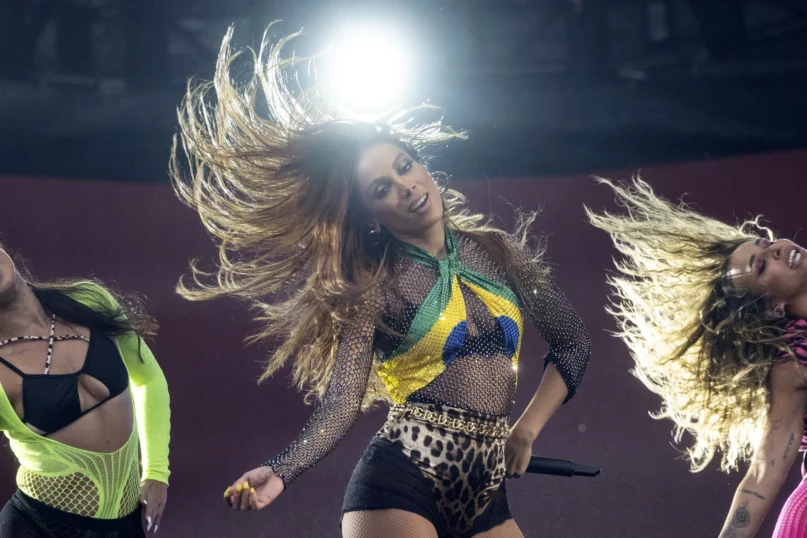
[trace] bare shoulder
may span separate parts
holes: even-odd
[[[775,393],[786,393],[799,391],[803,391],[807,389],[807,366],[804,365],[794,360],[789,360],[773,366],[769,376],[771,390]]]

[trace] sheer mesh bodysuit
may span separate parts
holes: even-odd
[[[582,322],[560,289],[552,282],[545,268],[511,239],[505,240],[515,254],[516,264],[507,268],[485,248],[470,237],[456,231],[447,233],[448,262],[477,278],[473,282],[460,273],[456,280],[464,306],[465,324],[459,339],[454,329],[445,342],[428,342],[431,332],[422,338],[438,358],[428,366],[439,372],[426,384],[406,395],[406,402],[440,404],[495,416],[508,416],[513,405],[517,378],[517,352],[512,343],[512,324],[502,322],[492,314],[487,297],[477,284],[481,281],[500,295],[510,294],[517,304],[514,308],[519,327],[517,338],[520,347],[520,317],[521,313],[550,345],[544,362],[554,364],[568,386],[567,400],[573,396],[585,372],[590,354],[589,338]],[[341,328],[331,380],[320,403],[298,437],[288,448],[266,463],[287,485],[333,450],[352,427],[359,413],[371,369],[383,369],[400,350],[405,338],[381,329],[376,322],[379,316],[389,328],[402,335],[416,333],[414,324],[422,324],[423,314],[435,309],[433,292],[449,266],[414,247],[400,244],[392,267],[396,279]],[[449,357],[445,355],[451,341],[455,344]]]

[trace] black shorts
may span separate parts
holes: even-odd
[[[513,518],[507,501],[505,487],[503,482],[490,501],[484,512],[476,518],[470,531],[456,534],[443,519],[438,508],[433,487],[430,481],[426,479],[418,466],[395,444],[385,439],[376,437],[372,440],[354,471],[346,491],[342,513],[383,509],[400,509],[420,515],[430,521],[434,526],[440,538],[450,538],[471,536],[488,530]]]
[[[140,506],[130,515],[117,519],[97,519],[64,512],[33,499],[18,490],[0,512],[0,538],[144,538]]]

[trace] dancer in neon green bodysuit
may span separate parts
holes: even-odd
[[[96,282],[80,281],[39,284],[23,278],[7,254],[0,249],[0,424],[20,465],[17,475],[18,490],[0,513],[0,537],[121,538],[143,536],[144,528],[157,532],[167,496],[170,417],[167,385],[159,365],[139,334],[149,334],[157,325],[138,310],[122,308],[109,292]],[[141,475],[138,446],[144,456]]]

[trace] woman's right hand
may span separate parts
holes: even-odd
[[[283,491],[285,486],[282,479],[276,475],[270,467],[262,466],[247,472],[243,475],[231,486],[225,490],[224,496],[225,500],[232,509],[239,511],[261,510],[273,502]]]

